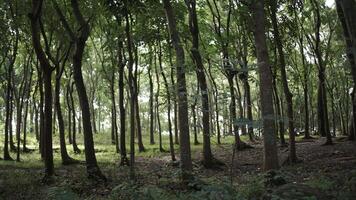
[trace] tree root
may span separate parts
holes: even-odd
[[[77,154],[81,154],[81,151],[76,145],[73,149],[74,153]]]
[[[248,149],[253,149],[254,147],[244,142],[240,141],[240,143],[239,144],[235,144],[236,151],[237,150],[241,150],[239,151],[243,150]]]
[[[294,161],[291,160],[289,155],[282,161],[281,166],[289,166],[295,164],[304,162],[303,161],[303,160],[296,158],[296,160]]]
[[[170,152],[166,150],[162,148],[161,148],[158,150],[162,153],[167,153]]]
[[[23,148],[22,152],[25,153],[30,153],[36,151],[34,149],[30,149],[26,147],[24,148]]]
[[[328,146],[333,145],[335,144],[331,141],[326,141],[325,143],[320,146]]]
[[[14,159],[9,155],[7,156],[6,156],[1,160],[8,161],[14,161]]]
[[[130,163],[127,157],[126,156],[122,156],[121,159],[120,166],[130,166]]]
[[[63,166],[64,165],[69,165],[78,164],[81,162],[78,160],[74,159],[70,157],[67,158],[63,160],[62,161]]]
[[[212,159],[208,161],[202,160],[201,163],[206,169],[221,170],[222,170],[222,167],[226,165],[225,163],[213,157]]]
[[[53,175],[48,175],[47,172],[41,180],[41,184],[42,183],[46,185],[49,185],[54,183],[54,179]]]
[[[106,182],[107,180],[107,178],[105,177],[97,166],[94,166],[87,169],[88,176],[88,180],[89,179],[100,182]]]

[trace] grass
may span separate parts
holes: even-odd
[[[266,177],[252,166],[241,165],[236,168],[238,176],[234,177],[233,185],[229,185],[230,181],[229,167],[225,167],[223,171],[213,171],[204,169],[197,165],[194,165],[195,176],[193,189],[186,190],[180,188],[180,169],[166,164],[164,160],[170,156],[170,152],[159,152],[158,134],[154,135],[156,144],[150,146],[148,133],[144,131],[143,140],[146,150],[145,152],[138,152],[138,144],[134,145],[137,159],[136,171],[139,181],[135,184],[129,180],[129,167],[117,167],[121,157],[116,151],[115,145],[111,145],[111,137],[109,132],[94,134],[94,140],[97,160],[102,172],[111,180],[106,184],[96,184],[87,179],[85,165],[79,165],[63,166],[61,163],[58,134],[53,135],[54,159],[55,169],[54,184],[48,185],[40,184],[43,174],[44,164],[41,160],[38,150],[38,143],[32,133],[28,135],[27,147],[36,151],[29,153],[21,153],[21,162],[9,162],[0,160],[0,199],[16,194],[15,199],[76,199],[85,198],[98,199],[102,198],[121,199],[129,199],[137,196],[141,199],[246,199],[258,199],[265,194],[269,186],[265,185]],[[344,191],[353,190],[355,183],[355,179],[347,179],[347,185],[342,181],[338,182],[328,176],[324,176],[318,171],[314,171],[312,175],[304,184],[328,193],[332,193],[332,188],[337,186]],[[217,147],[216,137],[212,136],[211,140],[213,152],[223,160],[226,152],[225,147],[232,147],[234,140],[233,136],[222,137],[223,148]],[[82,150],[82,154],[74,154],[72,146],[67,144],[67,149],[70,156],[78,160],[85,161],[83,141],[83,135],[78,133],[77,138],[78,147]],[[193,161],[197,161],[200,157],[198,153],[202,152],[202,144],[193,145],[193,138],[191,134],[191,148]],[[162,135],[163,149],[169,151],[169,139],[167,135]],[[258,151],[262,151],[260,147],[242,153],[247,156],[253,156]],[[295,166],[283,168],[292,174],[297,170]],[[290,180],[286,179],[289,184],[298,178],[291,175]],[[175,145],[175,152],[179,156],[179,145]],[[4,141],[3,135],[0,135],[0,147]],[[248,141],[248,136],[241,136],[242,141]],[[127,149],[129,154],[129,139],[127,135]],[[203,142],[201,133],[198,138],[199,142]],[[15,152],[11,152],[11,156],[15,159]],[[165,158],[161,159],[144,159],[146,158]],[[342,195],[336,192],[334,196]],[[346,200],[349,194],[345,192]],[[298,142],[302,136],[298,136]]]
[[[109,132],[104,132],[102,133],[94,134],[94,141],[97,159],[99,164],[111,163],[112,164],[118,163],[120,158],[116,151],[115,145],[111,144],[111,136]],[[27,153],[25,154],[21,153],[21,162],[10,162],[0,161],[0,165],[3,166],[15,165],[20,168],[39,168],[43,167],[38,149],[38,143],[35,138],[34,134],[28,134],[27,139],[27,147],[36,150],[32,153]],[[162,135],[162,141],[163,147],[167,152],[159,152],[158,134],[155,134],[155,144],[150,145],[150,139],[148,133],[143,133],[143,141],[146,151],[142,152],[139,152],[137,142],[135,145],[135,155],[138,157],[153,157],[160,158],[165,156],[169,156],[169,139],[168,135]],[[72,145],[69,145],[68,141],[66,138],[67,150],[70,156],[81,161],[85,161],[83,140],[83,134],[77,134],[77,141],[78,147],[82,150],[82,154],[75,154]],[[58,168],[61,164],[60,150],[58,133],[53,135],[54,161],[55,167]],[[202,150],[202,140],[203,142],[202,134],[198,134],[198,140],[201,144],[195,145],[193,135],[191,132],[191,150],[193,154]],[[234,136],[222,136],[221,140],[224,145],[230,145],[234,144]],[[212,136],[211,139],[212,149],[217,145],[217,141],[216,136]],[[128,134],[126,136],[126,146],[128,155],[130,151],[129,144],[130,140]],[[248,135],[241,135],[241,141],[248,141]],[[174,148],[177,155],[179,154],[179,145],[174,144]],[[0,145],[3,145],[4,141],[4,137],[0,137]],[[10,152],[12,158],[16,158],[16,152]],[[303,136],[299,136],[295,139],[299,142]],[[286,139],[288,139],[288,135],[286,135]]]
[[[111,163],[112,164],[119,162],[120,156],[116,153],[116,149],[115,145],[111,144],[111,136],[109,132],[94,134],[94,141],[97,159],[99,164]],[[42,168],[43,166],[38,148],[38,143],[35,138],[34,134],[27,134],[27,147],[36,151],[29,153],[20,153],[21,162],[8,162],[0,160],[0,166],[8,166],[15,165],[19,168]],[[162,135],[162,141],[163,147],[167,152],[159,152],[158,134],[155,134],[155,144],[151,145],[150,144],[149,134],[143,134],[143,141],[146,151],[142,152],[138,152],[138,145],[135,143],[135,155],[138,157],[156,157],[158,158],[170,155],[169,151],[169,139],[168,135]],[[84,150],[84,143],[83,134],[77,134],[77,141],[78,147],[82,150],[82,154],[75,154],[72,145],[69,144],[66,138],[67,150],[70,156],[81,161],[85,161],[83,150]],[[61,167],[61,162],[59,140],[59,135],[54,133],[53,138],[54,160],[55,168]],[[202,150],[202,143],[203,139],[201,133],[198,136],[199,145],[193,145],[194,139],[191,134],[191,150],[193,154]],[[226,136],[222,138],[223,144],[234,144],[234,136]],[[216,137],[214,135],[211,139],[212,148],[217,145]],[[129,154],[130,150],[129,145],[129,138],[127,135],[126,144],[127,153]],[[179,155],[179,145],[174,145],[175,153]],[[0,145],[3,146],[4,141],[4,137],[0,137]],[[16,158],[16,152],[10,152],[12,158]],[[245,136],[241,136],[243,141],[247,141],[249,137]]]

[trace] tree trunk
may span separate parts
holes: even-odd
[[[198,21],[196,11],[196,0],[186,0],[186,4],[188,8],[189,14],[189,24],[190,30],[192,37],[192,46],[191,50],[192,56],[196,66],[196,73],[197,79],[199,83],[201,94],[202,109],[203,115],[202,121],[203,125],[203,162],[206,167],[212,167],[213,161],[213,156],[211,151],[210,136],[210,108],[209,103],[208,88],[204,71],[204,67],[201,55],[199,49],[199,34]]]
[[[138,101],[139,88],[138,77],[138,51],[137,46],[134,50],[135,58],[135,62],[134,60],[135,65],[135,69],[133,78],[134,84],[135,89],[134,87],[135,94],[134,92],[135,104],[135,117],[136,121],[137,135],[139,152],[144,152],[145,150],[143,143],[142,136],[142,131],[140,113],[139,109],[140,109]]]
[[[229,76],[228,79],[230,94],[231,95],[230,100],[230,111],[229,109],[230,115],[230,123],[232,126],[233,130],[232,130],[235,137],[235,142],[237,150],[242,148],[239,133],[239,127],[237,123],[236,122],[236,101],[234,85],[234,80],[233,82],[234,76]]]
[[[13,160],[10,155],[9,150],[9,137],[12,138],[12,131],[11,127],[12,119],[12,79],[13,67],[15,60],[13,56],[12,62],[8,65],[7,73],[7,77],[6,84],[7,82],[6,89],[6,110],[5,129],[4,148],[4,160]],[[16,43],[15,47],[16,47],[14,52],[17,52],[17,45],[18,43],[16,41],[15,45]],[[10,145],[11,147],[11,143],[10,141]]]
[[[66,146],[65,137],[65,129],[63,116],[61,106],[60,97],[61,83],[61,79],[66,61],[70,50],[70,48],[67,53],[66,57],[62,64],[62,66],[58,63],[56,67],[55,91],[55,101],[56,113],[58,124],[59,135],[60,143],[60,152],[63,166],[64,165],[73,164],[75,160],[71,158],[68,154]]]
[[[239,113],[239,117],[240,119],[244,119],[244,108],[242,104],[242,97],[240,88],[239,83],[238,77],[236,76],[235,75],[235,79],[237,91],[236,90],[237,94],[237,98]],[[246,129],[246,125],[242,125],[241,128],[241,133],[242,135],[246,135],[247,134]],[[250,141],[253,141],[253,138],[251,137],[249,137]]]
[[[270,2],[271,14],[271,18],[272,22],[274,39],[277,47],[278,56],[279,60],[279,64],[281,75],[282,83],[284,91],[284,93],[287,105],[288,126],[289,130],[289,158],[291,163],[296,163],[297,161],[296,150],[295,140],[294,119],[293,102],[292,97],[293,99],[293,95],[290,91],[288,84],[287,76],[285,66],[286,68],[286,66],[283,49],[283,45],[281,37],[278,29],[277,14],[277,0],[271,0]]]
[[[266,20],[264,9],[264,0],[257,0],[252,6],[252,11],[254,22],[254,34],[258,64],[260,81],[261,107],[263,124],[264,150],[264,170],[276,169],[279,168],[277,151],[276,144],[276,140],[274,118],[274,110],[272,105],[273,99],[272,95],[273,91],[272,86],[272,76],[269,65],[269,60],[267,44],[266,45],[265,26]]]
[[[170,90],[166,76],[163,69],[162,62],[162,52],[161,41],[157,41],[159,42],[159,64],[162,77],[165,85],[167,98],[167,110],[168,108],[167,114],[168,122],[169,140],[169,145],[171,157],[172,161],[176,161],[174,149],[173,135],[172,131],[171,114],[171,97]]]
[[[82,151],[78,148],[76,140],[76,115],[75,104],[73,96],[74,84],[75,80],[71,85],[70,94],[70,99],[72,111],[71,114],[72,112],[72,142],[73,150],[76,154],[80,154],[81,152]]]
[[[213,93],[214,98],[215,112],[215,117],[217,133],[217,143],[220,144],[221,144],[221,134],[219,118],[219,114],[218,97],[219,95],[217,85],[212,75],[211,68],[211,61],[212,60],[208,59],[209,69],[209,74],[211,78],[214,89]]]
[[[339,18],[340,21],[344,31],[344,35],[347,49],[348,49],[347,54],[351,67],[351,72],[353,80],[353,88],[355,88],[356,88],[356,63],[355,65],[356,52],[355,47],[356,49],[356,25],[355,20],[354,20],[356,16],[355,11],[356,13],[356,3],[352,0],[336,0],[336,5]],[[356,100],[354,97],[355,89],[354,89],[353,93],[352,104],[353,116],[355,116],[356,110]],[[354,128],[353,132],[350,132],[349,137],[350,140],[355,140],[356,136],[355,130]],[[356,117],[353,117],[353,127],[356,127]]]
[[[45,54],[41,45],[40,38],[40,33],[39,24],[41,13],[42,1],[34,0],[32,2],[31,26],[32,40],[34,49],[41,66],[41,70],[43,74],[44,90],[44,125],[43,129],[42,136],[44,142],[42,144],[44,148],[42,153],[44,154],[45,166],[45,177],[51,177],[54,173],[53,155],[52,142],[52,83],[51,78],[52,72],[52,68]]]
[[[30,71],[28,77],[29,75],[27,82],[24,93],[25,93],[25,106],[24,117],[23,122],[24,120],[23,131],[24,136],[23,139],[23,152],[29,152],[29,150],[26,146],[27,142],[27,123],[28,109],[29,105],[30,95],[32,84],[32,68],[30,65]]]
[[[155,144],[154,137],[154,110],[153,101],[154,96],[153,91],[154,87],[153,84],[152,75],[151,73],[153,64],[152,59],[152,51],[150,48],[150,55],[149,60],[150,58],[148,69],[149,85],[150,85],[149,89],[150,93],[149,100],[149,110],[150,114],[149,119],[150,126],[149,124],[150,139],[150,143],[151,145]]]
[[[127,50],[129,55],[128,68],[128,83],[130,94],[130,177],[131,181],[136,179],[135,172],[135,149],[134,145],[135,139],[135,126],[136,128],[135,119],[135,111],[136,89],[134,81],[133,68],[134,61],[133,54],[131,36],[130,29],[130,25],[129,12],[126,3],[125,6],[125,19],[126,23],[125,30],[127,42]]]
[[[83,79],[82,70],[82,62],[84,50],[90,32],[90,28],[88,22],[84,18],[79,8],[78,1],[76,0],[71,0],[71,6],[76,20],[80,25],[80,31],[76,34],[79,34],[73,38],[73,32],[66,31],[71,35],[75,42],[75,50],[73,56],[73,76],[75,83],[79,99],[80,106],[82,113],[83,131],[84,139],[85,153],[87,172],[89,177],[98,180],[106,180],[106,178],[101,172],[97,164],[94,148],[93,134],[91,120],[90,109],[86,90]]]
[[[175,49],[176,55],[176,62],[177,90],[178,106],[178,110],[180,141],[180,152],[181,160],[182,178],[184,182],[188,181],[191,178],[192,164],[191,158],[190,143],[188,113],[187,92],[186,85],[184,61],[184,51],[182,47],[176,25],[176,21],[175,16],[170,0],[163,0],[163,3],[168,24],[170,34],[173,45]]]
[[[194,101],[194,102],[191,106],[191,112],[193,120],[193,125],[194,141],[194,145],[198,145],[200,144],[198,140],[197,120],[197,115],[196,117],[197,112],[196,111],[197,99],[194,94]],[[195,94],[198,93],[199,93],[199,86],[197,86],[197,92]]]
[[[156,56],[155,54],[155,71],[157,83],[157,88],[155,96],[156,112],[156,117],[158,129],[159,141],[159,148],[160,152],[165,152],[164,148],[163,150],[162,139],[162,134],[160,118],[159,104],[160,106],[159,99],[160,87],[159,72],[157,67]]]
[[[126,145],[126,110],[124,104],[124,72],[125,64],[123,60],[123,42],[119,39],[118,46],[118,71],[119,75],[118,79],[119,97],[119,101],[120,121],[120,152],[121,160],[120,165],[129,165],[129,162],[127,158]],[[121,20],[119,17],[115,17],[119,27],[121,27]]]
[[[68,140],[69,144],[70,144],[74,143],[72,141],[72,121],[71,123],[72,115],[72,109],[73,111],[71,104],[72,106],[72,100],[71,96],[72,91],[71,88],[71,84],[69,80],[66,87],[66,99],[68,112],[67,117],[68,115]],[[70,77],[69,78],[70,80]]]

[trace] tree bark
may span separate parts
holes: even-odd
[[[126,110],[124,104],[124,97],[125,99],[124,92],[124,72],[125,64],[123,60],[123,42],[119,39],[118,46],[118,71],[119,75],[118,79],[119,97],[119,101],[120,121],[120,152],[121,160],[120,165],[129,165],[129,162],[127,158],[126,145]],[[117,17],[116,16],[116,20],[117,22],[119,27],[121,27],[121,18]]]
[[[353,84],[353,88],[356,88],[356,63],[355,65],[356,52],[355,47],[356,49],[356,25],[355,20],[354,20],[356,16],[355,11],[356,13],[356,3],[352,0],[336,0],[336,6],[339,18],[340,21],[344,31],[344,35],[347,49],[347,54],[351,67],[351,72],[353,80],[354,86]],[[354,97],[355,93],[355,89],[354,89],[352,101],[353,109],[353,116],[355,116],[356,110],[356,100]],[[355,140],[356,136],[355,129],[353,129],[353,131],[349,133],[349,139],[351,140]],[[353,117],[353,127],[356,127],[356,117]]]
[[[172,161],[176,161],[174,149],[173,135],[172,131],[171,114],[171,95],[170,90],[166,76],[163,69],[162,62],[162,51],[161,42],[159,39],[159,64],[162,77],[165,85],[167,98],[167,114],[168,122],[169,140],[169,145],[171,157]]]
[[[186,87],[185,70],[184,51],[181,44],[176,24],[175,14],[172,7],[170,0],[163,0],[163,3],[168,24],[170,35],[176,54],[176,62],[177,90],[178,106],[178,110],[180,141],[180,152],[181,160],[182,178],[185,183],[187,181],[191,178],[192,164],[191,158],[190,143],[188,114],[187,91]]]
[[[271,16],[271,20],[272,22],[274,39],[277,47],[278,56],[279,60],[279,64],[281,75],[282,83],[284,91],[284,93],[287,105],[288,126],[289,130],[289,159],[291,163],[296,163],[297,161],[296,149],[295,140],[294,119],[293,102],[293,95],[290,90],[288,84],[287,76],[286,71],[286,66],[283,49],[283,44],[282,39],[279,32],[277,18],[277,0],[270,0]]]
[[[45,54],[41,45],[40,38],[39,22],[41,17],[42,1],[40,0],[32,0],[32,13],[30,14],[31,24],[31,29],[32,41],[35,52],[40,63],[41,69],[43,73],[44,89],[44,105],[45,103],[44,112],[44,125],[42,135],[44,143],[42,144],[44,147],[45,173],[45,177],[51,177],[54,173],[53,155],[52,142],[52,90],[51,75],[53,70],[51,65]]]
[[[70,28],[63,14],[60,10],[58,6],[54,0],[55,5],[55,9],[64,27],[71,38],[75,44],[75,50],[73,54],[73,76],[78,94],[82,117],[85,152],[86,164],[87,169],[88,177],[98,180],[102,180],[106,181],[106,177],[102,174],[97,164],[94,148],[93,134],[91,121],[91,117],[89,103],[87,94],[83,79],[82,70],[82,63],[83,55],[87,40],[89,36],[90,32],[90,27],[88,23],[84,18],[79,8],[78,1],[76,0],[71,0],[71,6],[75,19],[81,27],[79,31],[76,36]]]
[[[159,72],[157,66],[156,57],[156,53],[155,56],[155,71],[157,83],[157,87],[155,97],[155,101],[156,107],[155,105],[156,113],[156,122],[158,127],[159,143],[159,148],[160,152],[165,152],[164,148],[163,150],[162,139],[162,132],[161,128],[160,113],[159,108],[160,104],[159,101],[160,85]]]
[[[273,100],[272,93],[273,92],[272,85],[272,76],[269,65],[269,61],[268,50],[266,42],[265,29],[266,20],[264,9],[264,0],[257,0],[251,6],[254,22],[254,36],[257,53],[258,66],[259,70],[260,83],[261,107],[263,124],[264,150],[264,170],[279,169],[277,150],[276,145],[276,140],[274,118],[274,110],[272,104]]]
[[[150,49],[150,59],[148,68],[149,86],[150,84],[149,91],[150,89],[149,105],[150,115],[149,120],[150,126],[149,124],[150,136],[150,143],[151,145],[155,144],[154,137],[154,108],[153,104],[154,98],[153,100],[154,96],[153,91],[154,89],[152,77],[152,74],[151,74],[153,62],[152,61],[152,50]]]
[[[211,151],[210,136],[210,109],[207,83],[205,75],[203,61],[199,49],[199,32],[198,21],[196,11],[196,0],[185,0],[186,4],[188,8],[189,14],[189,24],[190,30],[192,37],[192,45],[191,52],[194,62],[196,66],[196,74],[200,89],[201,94],[202,110],[203,115],[202,119],[203,127],[203,162],[204,166],[208,167],[212,167],[213,163],[213,156]]]

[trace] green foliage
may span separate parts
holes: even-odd
[[[256,199],[260,198],[263,194],[265,190],[265,179],[262,177],[264,176],[255,176],[257,177],[252,177],[248,182],[238,186],[238,198],[243,199]]]
[[[173,200],[178,198],[173,194],[170,194],[170,193],[162,189],[157,187],[152,186],[150,187],[144,188],[142,192],[143,193],[142,200],[156,200],[165,199],[169,199]]]
[[[188,199],[201,200],[205,199],[210,200],[218,200],[222,199],[231,200],[236,200],[241,199],[237,193],[237,191],[233,188],[228,185],[224,184],[218,184],[220,185],[214,184],[204,185],[201,189],[201,190],[193,192],[183,195],[180,196],[179,199]]]
[[[133,199],[137,198],[139,194],[138,193],[139,188],[138,185],[131,183],[123,183],[113,188],[113,189],[110,195],[109,194],[109,199]]]
[[[80,199],[70,188],[64,187],[52,187],[48,189],[48,199],[53,200],[75,200]]]
[[[316,177],[306,182],[306,184],[312,187],[317,188],[323,191],[333,190],[332,189],[334,188],[335,184],[335,182],[329,178],[324,176],[318,176],[320,177]]]
[[[183,200],[187,199],[198,200],[218,200],[222,199],[231,200],[237,200],[241,199],[237,194],[235,189],[234,189],[228,185],[222,184],[206,184],[200,185],[201,189],[182,190],[181,192],[179,188],[173,190],[169,190],[155,186],[147,186],[139,187],[138,185],[130,183],[124,183],[114,188],[110,196],[111,199],[131,199],[154,200],[167,200],[165,199],[174,200]],[[200,182],[195,184],[202,184]],[[175,182],[171,184],[176,184]]]

